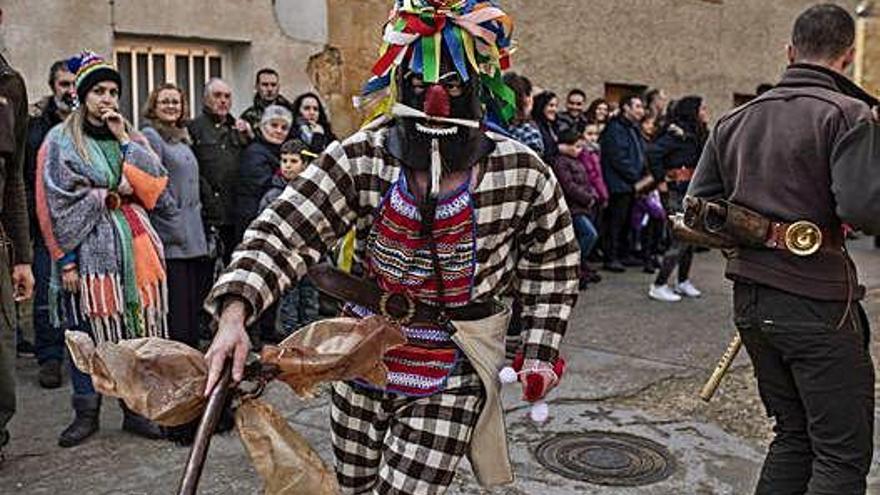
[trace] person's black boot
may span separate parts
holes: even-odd
[[[61,364],[59,360],[50,360],[41,364],[38,376],[38,380],[41,387],[48,389],[55,389],[60,387],[62,383]]]
[[[80,444],[99,430],[99,416],[101,396],[96,394],[91,396],[73,396],[73,406],[75,413],[75,417],[73,421],[59,436],[58,445],[64,448],[72,447]]]
[[[122,430],[149,439],[161,439],[165,438],[165,434],[162,428],[157,424],[129,409],[123,401],[119,400],[120,406],[124,414],[122,425]]]

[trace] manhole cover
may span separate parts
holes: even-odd
[[[592,431],[583,433],[567,434],[560,434],[540,444],[535,454],[539,462],[545,467],[555,473],[570,479],[601,485],[620,486],[640,486],[659,482],[669,477],[675,469],[675,462],[665,447],[648,439],[628,434],[607,432]]]

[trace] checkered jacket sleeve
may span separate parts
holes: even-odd
[[[286,188],[279,198],[263,211],[247,230],[241,243],[234,253],[230,265],[220,277],[206,300],[205,309],[218,318],[224,299],[231,295],[242,299],[248,307],[248,324],[252,324],[260,314],[289,287],[305,274],[309,266],[318,262],[324,252],[346,234],[356,219],[362,195],[355,184],[358,177],[358,163],[349,159],[342,144],[336,142],[331,144],[315,165],[310,166]]]
[[[529,220],[519,238],[519,257],[516,267],[516,282],[522,308],[524,358],[555,362],[573,308],[577,301],[580,254],[573,228],[572,221],[559,184],[547,166],[535,186],[537,195],[530,208]]]

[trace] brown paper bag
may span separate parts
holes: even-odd
[[[253,466],[264,481],[266,495],[338,495],[340,492],[333,469],[329,468],[303,437],[291,428],[284,418],[273,407],[258,399],[249,399],[242,402],[236,413],[235,420],[242,441],[251,458]]]
[[[406,339],[399,326],[380,316],[374,316],[363,320],[352,318],[336,318],[315,322],[294,333],[277,346],[265,346],[260,359],[264,365],[277,365],[281,372],[277,379],[286,383],[301,397],[313,397],[315,387],[320,383],[361,378],[380,387],[386,385],[387,369],[381,359],[387,350],[405,343]]]
[[[68,347],[75,365],[82,371],[91,375],[96,390],[102,394],[122,399],[131,410],[163,426],[178,426],[198,418],[204,409],[206,400],[203,395],[207,377],[207,367],[202,353],[184,344],[159,338],[147,338],[121,341],[117,344],[105,342],[96,346],[86,333],[69,331],[65,333]]]

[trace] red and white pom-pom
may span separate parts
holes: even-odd
[[[547,403],[536,396],[543,387],[542,380],[533,373],[525,378],[528,382],[524,392],[526,395],[526,399],[532,402],[529,414],[532,421],[536,423],[545,423],[549,417],[549,407]],[[524,360],[521,352],[515,356],[511,366],[506,366],[499,371],[499,381],[503,384],[509,384],[524,380],[522,376],[531,370],[522,371]],[[560,356],[554,364],[552,371],[558,379],[564,373],[565,367],[565,360]]]
[[[543,401],[538,401],[533,404],[530,410],[530,417],[534,423],[543,423],[547,421],[549,417],[549,407],[547,403]]]
[[[514,383],[518,381],[519,377],[516,371],[511,366],[506,366],[500,370],[499,374],[499,378],[502,384],[510,384]]]

